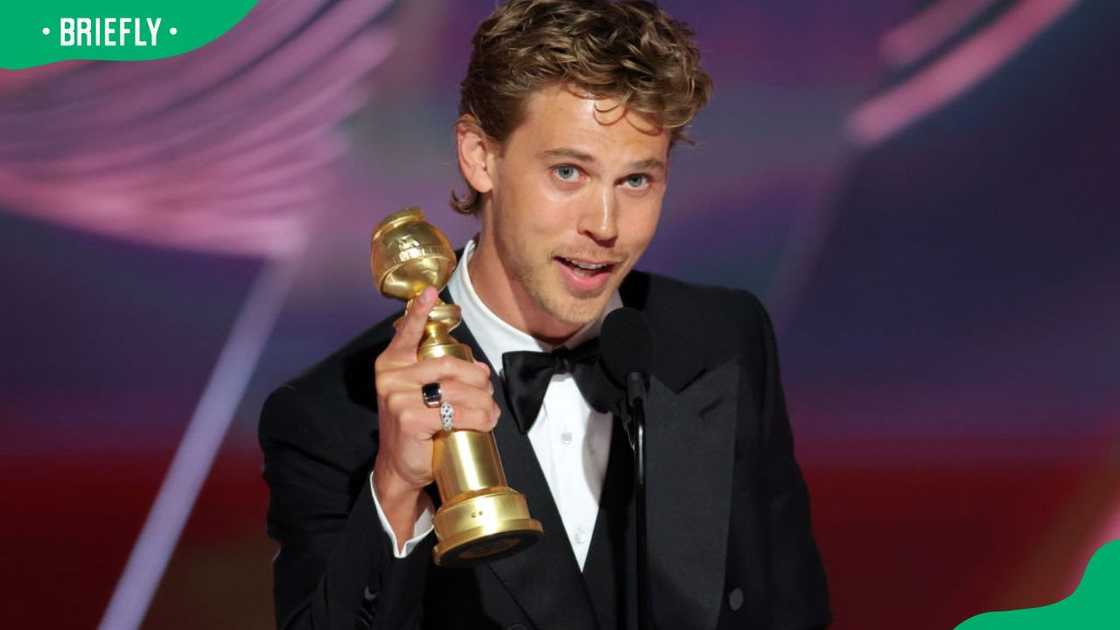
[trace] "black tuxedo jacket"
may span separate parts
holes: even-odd
[[[378,446],[378,424],[372,364],[393,335],[394,314],[270,396],[264,405],[258,434],[265,457],[264,477],[271,489],[267,531],[281,546],[274,562],[276,617],[279,628],[362,628],[567,629],[636,627],[630,453],[616,426],[597,524],[582,574],[530,443],[511,420],[496,369],[493,387],[503,415],[494,431],[510,485],[526,495],[531,514],[544,525],[544,537],[525,552],[469,569],[443,569],[432,564],[433,533],[405,559],[396,559],[375,511],[368,478]],[[830,620],[825,575],[811,532],[807,491],[793,452],[771,325],[761,303],[748,292],[692,285],[635,270],[619,289],[624,304],[644,312],[656,343],[647,408],[647,500],[650,585],[654,621],[661,630],[742,628],[793,629],[824,627]],[[480,359],[484,355],[465,324],[454,332]]]

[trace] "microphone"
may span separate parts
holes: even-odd
[[[652,362],[653,348],[652,332],[642,313],[634,308],[622,307],[610,312],[604,320],[601,330],[601,356],[608,375],[617,385],[622,386],[627,383],[628,375],[634,372],[648,374]]]
[[[634,454],[635,463],[637,568],[638,614],[639,628],[645,630],[653,628],[653,624],[648,575],[648,556],[646,514],[645,452],[644,445],[645,423],[644,405],[653,355],[653,338],[651,330],[643,314],[635,309],[624,307],[613,311],[605,318],[600,335],[601,363],[608,378],[617,386],[626,390],[625,403],[622,407],[628,420],[623,422]]]
[[[653,350],[652,332],[642,313],[634,308],[623,307],[609,313],[603,323],[600,335],[601,362],[606,375],[612,384],[626,392],[625,409],[632,412],[636,402],[643,397],[648,383],[648,375],[652,364]],[[633,413],[626,414],[630,420],[624,424],[632,449],[637,447],[637,437],[632,426],[635,420]]]

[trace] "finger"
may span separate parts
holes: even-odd
[[[489,364],[484,361],[474,360],[474,364],[480,368],[485,376],[487,381],[487,389],[492,396],[494,392],[493,382],[490,377],[491,371]]]
[[[440,383],[441,400],[450,402],[457,409],[466,407],[489,410],[496,416],[498,412],[498,407],[492,395],[488,389],[482,389],[456,381],[451,380]]]
[[[436,300],[437,294],[434,288],[426,287],[419,296],[411,300],[404,316],[400,321],[396,333],[384,351],[397,363],[410,363],[416,361],[416,353],[430,312]]]
[[[440,382],[440,401],[450,402],[454,408],[474,408],[488,410],[496,417],[499,412],[499,407],[489,391],[452,380]],[[420,408],[427,409],[420,392],[416,390],[397,390],[386,395],[384,399],[386,411],[394,416],[402,415],[406,410]],[[433,408],[438,409],[440,404],[436,404]]]
[[[396,370],[388,378],[387,386],[394,388],[417,389],[427,383],[454,380],[482,389],[489,389],[490,379],[489,370],[483,366],[452,357],[441,357],[441,358],[425,360]]]
[[[493,430],[498,420],[497,416],[489,407],[485,408],[479,408],[469,407],[461,410],[456,407],[453,422],[453,429],[458,430],[472,430],[482,432],[488,432]]]
[[[419,439],[429,439],[443,431],[440,410],[420,407],[407,409],[401,416],[401,429],[404,433],[412,435]],[[498,420],[492,407],[481,408],[466,406],[457,406],[452,403],[453,413],[452,425],[454,430],[471,430],[483,432],[492,431]]]

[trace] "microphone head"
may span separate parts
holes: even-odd
[[[643,314],[638,310],[627,307],[622,307],[609,313],[603,323],[600,334],[601,361],[609,378],[620,386],[625,387],[629,374],[636,372],[645,376],[651,371],[653,352],[653,339],[651,330]]]

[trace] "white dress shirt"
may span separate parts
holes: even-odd
[[[601,491],[607,467],[612,427],[611,415],[592,409],[579,390],[571,373],[553,375],[546,391],[539,414],[529,431],[528,436],[559,513],[578,564],[583,569],[597,517]],[[476,293],[470,279],[468,263],[476,242],[472,239],[466,246],[447,286],[453,301],[461,307],[463,320],[477,341],[492,369],[502,375],[502,354],[513,351],[552,351],[556,346],[542,342],[507,323],[491,311]],[[405,557],[432,529],[431,509],[425,511],[414,526],[413,536],[401,550],[374,491],[374,502],[383,527],[392,542],[397,558]],[[587,324],[562,345],[571,348],[598,335],[604,316],[623,305],[616,290],[599,318]],[[512,418],[503,417],[498,422],[513,422]]]

